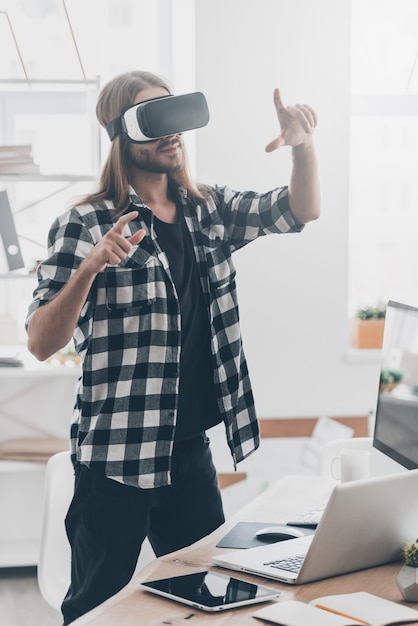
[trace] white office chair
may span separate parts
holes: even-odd
[[[319,450],[318,463],[318,474],[322,476],[332,476],[331,469],[332,460],[344,449],[361,449],[372,450],[372,437],[354,437],[352,438],[346,438],[330,441],[324,444]]]
[[[42,496],[44,491],[45,471],[45,464],[41,463],[0,460],[0,500],[1,504],[0,523],[0,567],[11,567],[32,566],[37,564],[38,560],[42,522]]]
[[[37,573],[40,592],[47,603],[58,611],[70,584],[71,550],[66,534],[64,522],[67,511],[72,498],[74,487],[74,475],[70,457],[70,451],[56,453],[49,460],[46,467],[46,472],[43,519],[39,560]]]
[[[70,458],[70,451],[56,453],[49,460],[46,467],[44,509],[37,575],[39,588],[44,600],[52,607],[60,611],[61,605],[70,583],[71,573],[71,550],[66,534],[64,522],[74,491],[74,473]],[[136,571],[143,567],[156,557],[147,539],[146,538],[142,548]]]

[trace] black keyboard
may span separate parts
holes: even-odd
[[[300,570],[304,560],[306,554],[299,554],[301,555],[296,555],[287,558],[264,563],[265,566],[270,566],[274,568],[292,572],[293,573],[298,573]]]

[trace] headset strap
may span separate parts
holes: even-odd
[[[118,135],[120,134],[124,131],[124,127],[122,121],[122,116],[119,116],[113,120],[105,127],[111,141]]]

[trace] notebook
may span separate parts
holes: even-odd
[[[254,548],[219,554],[213,557],[214,564],[228,569],[247,572],[291,584],[300,584],[372,567],[401,559],[402,549],[407,541],[415,540],[418,526],[418,469],[402,473],[337,484],[333,490],[315,533],[311,535]]]
[[[297,601],[287,601],[277,602],[253,613],[253,617],[284,626],[358,626],[362,624],[368,626],[386,626],[413,622],[418,623],[418,612],[414,609],[366,592],[356,592],[347,594],[332,595],[316,599],[307,604]]]

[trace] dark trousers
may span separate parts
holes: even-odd
[[[143,489],[127,486],[107,478],[100,472],[81,464],[76,467],[74,495],[66,519],[66,529],[72,551],[71,584],[62,605],[65,626],[69,624],[122,589],[130,580],[134,572],[143,541],[147,536],[156,555],[160,556],[190,545],[213,531],[224,522],[222,503],[208,440],[204,434],[191,440],[175,443],[172,461],[172,485],[154,489]]]

